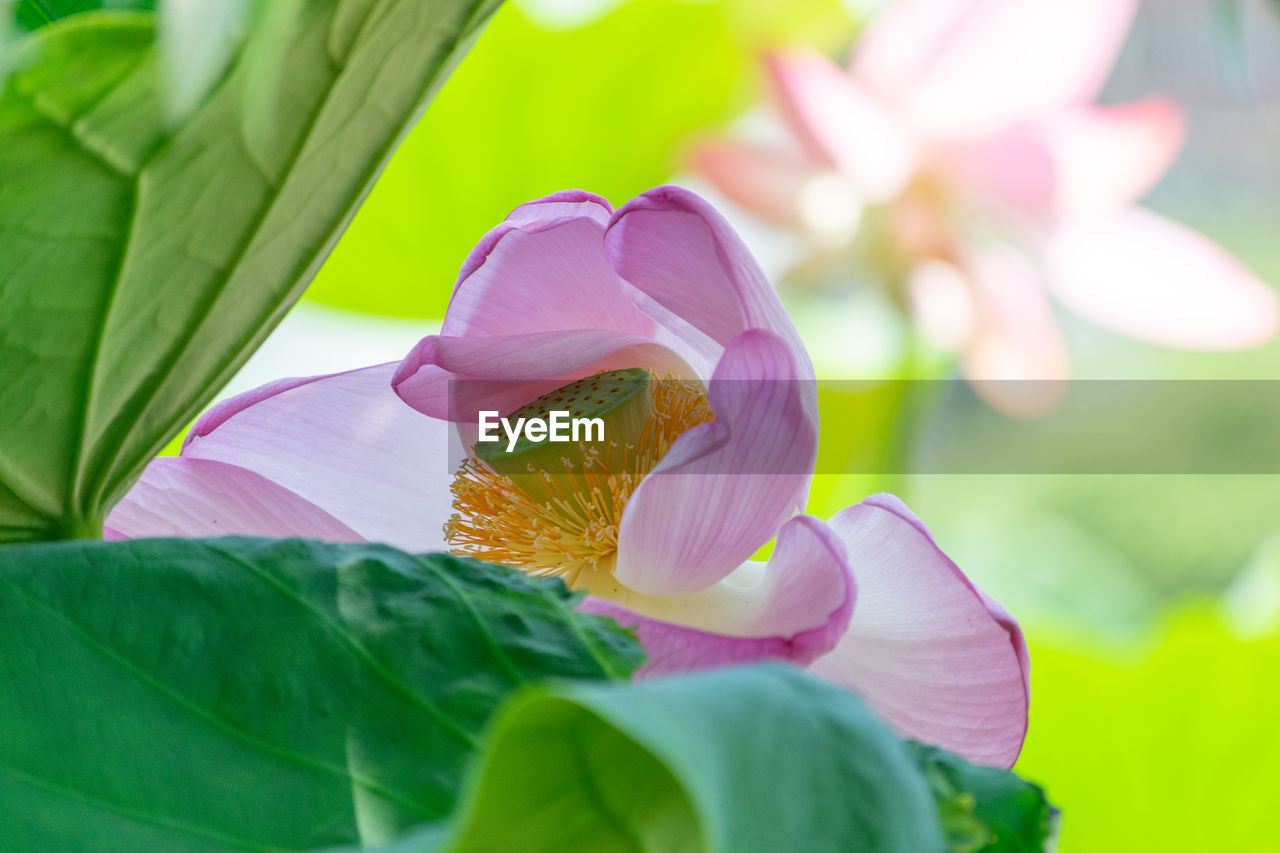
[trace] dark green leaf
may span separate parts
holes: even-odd
[[[0,102],[0,382],[7,400],[0,408],[0,541],[95,535],[108,509],[145,464],[242,364],[306,286],[393,151],[498,0],[310,0],[281,39],[279,28],[255,28],[212,92],[179,125],[173,126],[159,71],[151,14],[90,12],[42,28],[19,44]],[[265,66],[261,38],[275,39],[268,49],[283,56],[269,124],[253,119],[263,112],[261,91],[246,95],[246,84]]]
[[[438,824],[393,846],[394,853],[506,851],[660,851],[664,853],[776,853],[780,851],[886,853],[933,853],[944,848],[929,790],[902,743],[855,695],[782,665],[763,665],[625,687],[568,686],[535,688],[519,694],[497,716],[467,788],[469,795],[449,828]]]
[[[15,10],[14,18],[19,29],[33,30],[74,14],[100,9],[120,9],[153,10],[157,0],[15,0],[0,0],[12,4]]]
[[[948,853],[1043,853],[1056,834],[1057,812],[1048,802],[1042,789],[1012,773],[994,768],[974,765],[942,749],[912,742],[909,747],[931,787],[949,846]]]
[[[0,780],[4,849],[122,853],[294,849],[385,840],[407,826],[450,814],[464,765],[496,703],[518,684],[548,676],[575,679],[625,677],[641,661],[637,645],[610,621],[573,612],[573,599],[558,581],[531,579],[512,570],[445,555],[411,556],[383,546],[335,546],[308,542],[228,539],[0,546]]]

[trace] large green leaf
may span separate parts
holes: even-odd
[[[902,742],[856,696],[783,665],[771,664],[624,687],[574,686],[533,688],[517,696],[497,717],[468,788],[469,795],[451,826],[436,825],[396,845],[393,853],[535,851],[694,853],[775,853],[779,851],[858,851],[868,853],[940,853],[944,846],[930,792]]]
[[[159,68],[151,14],[87,12],[41,28],[20,45],[0,102],[0,382],[7,398],[0,410],[0,541],[95,535],[107,511],[144,465],[241,365],[306,286],[392,152],[498,1],[488,0],[309,0],[283,40],[278,30],[256,29],[215,88],[180,124],[172,124]],[[250,69],[266,51],[281,56],[278,88],[264,95]],[[271,121],[261,121],[264,96]]]
[[[576,613],[563,584],[448,555],[412,556],[381,546],[334,546],[300,541],[226,540],[0,545],[0,794],[4,849],[54,851],[193,851],[293,849],[384,840],[405,826],[449,814],[465,762],[496,703],[516,685],[538,677],[601,679],[627,676],[642,658],[634,641],[608,620]]]

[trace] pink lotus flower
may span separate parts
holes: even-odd
[[[898,0],[871,24],[845,70],[809,50],[782,52],[768,62],[784,119],[799,144],[790,152],[725,141],[708,143],[697,152],[697,164],[725,194],[766,219],[796,227],[849,261],[847,240],[860,231],[852,260],[908,299],[921,330],[946,347],[963,350],[963,373],[975,379],[1055,379],[1067,376],[1067,354],[1045,294],[1089,320],[1135,338],[1172,347],[1213,350],[1250,347],[1267,341],[1277,330],[1275,294],[1217,245],[1183,226],[1133,205],[1167,171],[1182,143],[1182,118],[1177,106],[1159,97],[1119,106],[1093,106],[1131,24],[1138,0]]]
[[[902,732],[990,764],[1011,765],[1027,727],[1028,660],[1021,632],[1012,618],[975,588],[936,545],[924,524],[892,495],[876,495],[825,522],[802,512],[816,457],[818,422],[812,367],[801,341],[770,285],[739,238],[706,202],[679,188],[658,188],[614,211],[605,200],[582,192],[564,192],[521,206],[483,239],[463,265],[440,335],[426,337],[402,363],[271,384],[213,407],[193,428],[179,457],[156,459],[107,521],[117,536],[242,534],[384,541],[416,552],[445,549],[511,564],[535,575],[558,575],[589,594],[580,607],[634,626],[649,656],[646,675],[775,658],[786,659],[858,690]],[[445,462],[482,408],[509,412],[543,394],[604,371],[641,367],[664,379],[644,385],[652,403],[627,474],[606,470],[598,457],[577,459],[553,498],[539,497],[470,457],[455,471]],[[768,564],[749,559],[762,545],[777,539]]]

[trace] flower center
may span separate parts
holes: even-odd
[[[455,553],[510,565],[539,576],[561,575],[570,586],[588,585],[597,572],[609,572],[617,549],[618,531],[625,505],[641,481],[665,455],[678,435],[714,418],[701,384],[672,376],[654,377],[644,369],[606,371],[576,381],[540,397],[506,417],[511,423],[522,417],[546,418],[552,411],[567,411],[574,418],[599,418],[603,423],[603,441],[568,443],[533,442],[523,438],[508,449],[507,442],[477,445],[476,456],[463,461],[451,485],[454,513],[445,526],[445,537]]]

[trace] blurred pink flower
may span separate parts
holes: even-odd
[[[799,145],[791,152],[726,141],[708,142],[696,152],[697,165],[725,194],[761,217],[791,226],[837,247],[860,231],[856,257],[908,302],[922,331],[940,345],[963,351],[963,372],[975,379],[1055,379],[1067,376],[1067,355],[1045,293],[1088,320],[1135,338],[1177,348],[1216,350],[1258,346],[1276,333],[1276,295],[1222,248],[1190,229],[1134,205],[1169,168],[1182,143],[1183,119],[1176,105],[1159,97],[1117,106],[1093,105],[1133,20],[1138,0],[898,0],[870,24],[845,70],[809,50],[775,54],[768,62],[783,117]]]
[[[558,575],[589,594],[581,607],[635,627],[649,657],[646,675],[775,658],[786,659],[860,691],[900,731],[986,763],[1010,765],[1020,750],[1027,722],[1027,653],[1017,622],[973,586],[935,543],[924,524],[892,495],[877,495],[824,521],[802,514],[816,457],[818,425],[812,366],[794,327],[742,240],[702,199],[676,187],[648,191],[615,212],[604,199],[567,191],[521,206],[481,241],[463,266],[440,334],[425,338],[403,362],[307,379],[284,380],[216,405],[193,427],[179,457],[156,459],[107,521],[116,536],[248,534],[384,541],[416,552],[446,549],[515,565],[534,575]],[[539,499],[470,457],[457,472],[447,465],[449,445],[461,446],[480,409],[506,412],[580,378],[634,366],[687,381],[702,415],[682,421],[653,394],[655,430],[669,429],[671,442],[627,479],[615,471],[603,486],[570,481],[561,504]],[[767,564],[749,558],[770,540],[777,541]],[[574,470],[596,469],[584,455]]]

